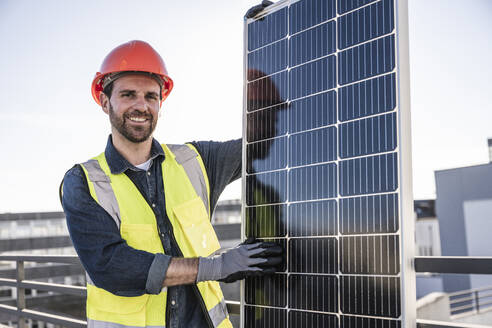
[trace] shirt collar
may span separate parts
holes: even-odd
[[[141,170],[137,168],[125,159],[116,149],[113,144],[111,135],[109,135],[105,151],[105,156],[109,167],[112,174],[119,174],[124,172],[130,169],[134,171],[137,171]],[[150,153],[150,160],[159,159],[159,164],[164,160],[165,156],[164,152],[162,147],[157,140],[153,138],[152,141]]]

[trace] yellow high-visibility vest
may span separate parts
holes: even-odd
[[[167,215],[172,225],[174,237],[184,257],[207,257],[220,248],[218,240],[210,221],[210,195],[209,184],[205,168],[201,157],[192,145],[163,145],[165,159],[162,163],[163,182]],[[124,173],[112,174],[103,153],[81,165],[86,175],[91,196],[110,214],[120,230],[122,238],[133,248],[153,253],[164,253],[158,230],[154,212],[134,184]],[[103,289],[96,287],[88,276],[87,289],[87,318],[89,327],[119,328],[123,326],[140,327],[166,327],[166,311],[167,289],[165,288],[157,295],[146,294],[134,297],[117,296]],[[195,284],[200,294],[199,300],[206,309],[208,322],[216,328],[232,327],[219,283],[215,281],[206,281]]]

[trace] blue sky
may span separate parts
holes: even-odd
[[[0,5],[0,37],[2,44],[0,55],[0,169],[3,173],[0,191],[0,212],[16,212],[60,210],[57,193],[58,185],[65,171],[73,165],[101,152],[104,148],[109,130],[108,118],[93,101],[90,95],[90,83],[104,56],[117,45],[132,39],[146,40],[160,52],[175,83],[175,88],[163,106],[163,112],[155,136],[162,142],[175,143],[196,140],[225,140],[241,136],[243,40],[243,13],[259,0],[174,1],[67,1],[1,0]],[[488,160],[486,139],[492,135],[491,75],[490,55],[492,51],[492,0],[409,0],[414,190],[415,198],[435,197],[433,170],[484,163]],[[236,182],[224,194],[222,199],[239,198],[241,184]]]

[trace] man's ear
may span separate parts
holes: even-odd
[[[103,111],[107,114],[109,114],[109,99],[102,91],[99,96],[99,98],[101,105]]]

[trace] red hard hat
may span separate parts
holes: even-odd
[[[173,81],[168,75],[164,62],[159,54],[146,42],[138,40],[134,40],[123,44],[112,50],[105,58],[99,70],[96,74],[93,80],[91,89],[94,100],[101,106],[99,98],[100,94],[103,90],[104,77],[111,73],[126,71],[131,71],[146,72],[156,74],[162,79],[162,94],[161,105],[173,88]]]

